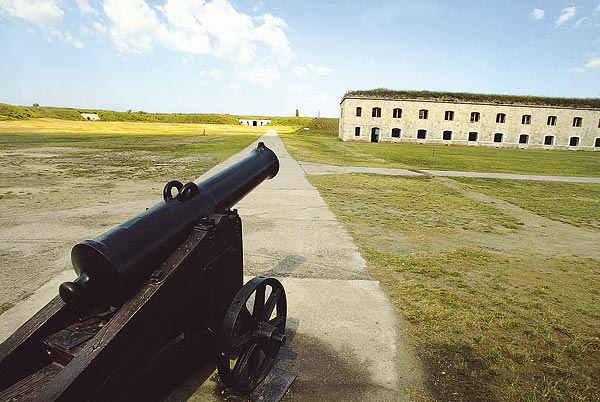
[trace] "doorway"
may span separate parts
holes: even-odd
[[[371,131],[371,142],[379,142],[380,133],[380,129],[378,127],[374,127]]]

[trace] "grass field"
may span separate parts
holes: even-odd
[[[337,130],[329,127],[325,129],[305,131],[282,135],[286,147],[297,160],[311,162],[337,165],[382,167],[414,169],[448,170],[538,174],[547,175],[580,176],[600,177],[600,152],[537,150],[479,147],[433,145],[425,144],[356,143],[338,141]]]
[[[429,386],[439,401],[547,401],[600,400],[600,294],[597,285],[600,281],[600,259],[545,254],[532,247],[531,252],[517,253],[510,249],[511,237],[525,234],[527,229],[519,220],[497,208],[476,202],[438,180],[361,174],[314,176],[310,179],[358,243],[374,278],[380,281],[401,317],[408,321],[410,335],[419,343],[419,350],[425,363]],[[471,240],[490,235],[500,243],[506,243],[506,252],[472,245]],[[596,204],[578,199],[583,213],[595,214]],[[574,188],[567,190],[555,187],[551,190],[560,198],[560,192],[579,191]],[[468,181],[464,184],[484,187],[486,181]],[[502,188],[502,183],[496,183],[490,188]],[[522,191],[517,198],[528,198]],[[434,249],[428,246],[433,243],[439,244]],[[536,198],[535,188],[530,198]]]
[[[540,215],[550,219],[574,225],[596,229],[600,229],[600,184],[593,184],[550,182],[509,180],[458,178],[456,180],[465,184],[473,190],[504,200]]]

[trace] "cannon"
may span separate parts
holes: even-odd
[[[279,350],[286,342],[285,329],[287,310],[285,290],[277,279],[259,276],[243,284],[242,220],[233,206],[263,181],[275,176],[280,168],[277,156],[261,142],[247,157],[216,175],[198,183],[171,181],[163,189],[163,200],[139,215],[92,240],[85,240],[74,246],[71,257],[77,279],[60,285],[58,295],[0,345],[0,401],[110,401],[137,399],[137,395],[160,377],[160,382],[198,361],[215,361],[223,386],[254,400],[279,401],[296,376],[274,368]],[[260,391],[275,370],[280,374],[278,392]]]

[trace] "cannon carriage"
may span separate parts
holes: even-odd
[[[280,282],[274,278],[256,277],[243,286],[242,221],[233,206],[260,183],[276,175],[280,166],[276,155],[261,142],[249,156],[220,173],[200,183],[168,182],[163,193],[163,201],[127,222],[92,240],[83,241],[73,248],[71,256],[78,278],[60,286],[58,295],[0,345],[0,401],[115,401],[129,398],[156,373],[164,374],[187,359],[215,359],[223,385],[247,396],[258,388],[274,367],[279,350],[286,342],[285,329],[287,309],[285,292]],[[289,375],[283,393],[295,376]]]

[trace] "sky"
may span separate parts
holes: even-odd
[[[349,90],[378,88],[571,97],[600,97],[600,0],[370,0],[294,0],[0,0],[0,102],[23,105],[42,105],[80,108],[163,112],[290,116],[298,109],[301,116],[337,117],[342,95]]]

